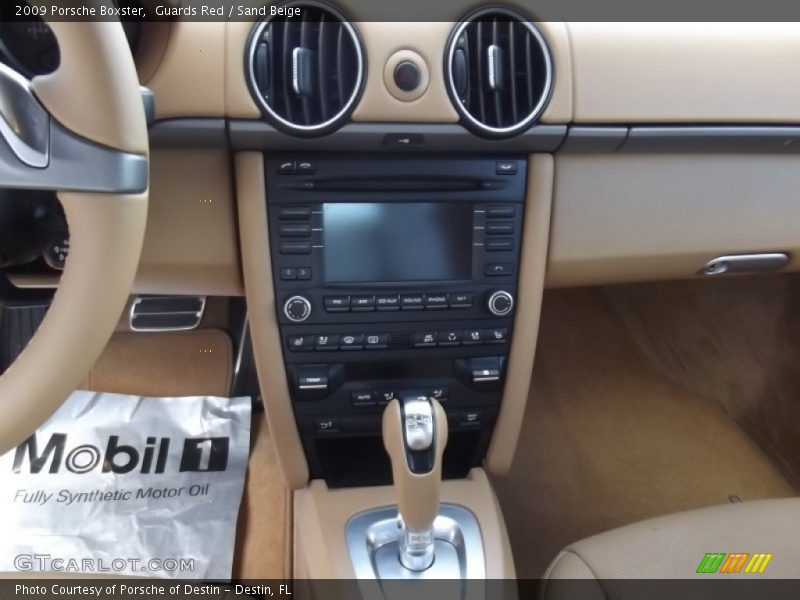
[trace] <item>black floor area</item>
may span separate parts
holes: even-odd
[[[23,308],[16,308],[0,307],[0,373],[4,372],[8,367],[23,350],[43,320],[47,310],[47,307]]]

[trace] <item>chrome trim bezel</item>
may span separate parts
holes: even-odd
[[[406,580],[461,580],[464,584],[461,596],[464,600],[485,599],[486,558],[480,525],[474,513],[466,507],[457,504],[442,503],[434,523],[434,537],[437,542],[452,545],[459,550],[459,561],[456,565],[436,558],[430,568],[423,571],[412,571],[401,566],[399,554],[395,554],[396,562],[393,574]],[[377,554],[383,548],[398,544],[402,534],[396,504],[363,511],[351,517],[345,525],[345,538],[351,563],[364,598],[380,598],[384,596],[381,581],[377,581],[379,568]]]
[[[282,308],[284,316],[290,321],[296,323],[301,323],[306,321],[310,317],[313,308],[311,302],[305,297],[301,295],[293,295],[285,301]],[[289,305],[296,300],[302,302],[307,309],[304,317],[298,319],[291,316],[288,309]]]
[[[343,122],[346,117],[351,113],[363,90],[365,82],[366,62],[362,41],[355,28],[349,20],[338,10],[329,4],[312,0],[294,0],[280,5],[281,8],[298,7],[311,7],[326,11],[341,22],[355,44],[357,59],[357,65],[356,84],[341,110],[329,119],[321,123],[313,125],[300,125],[289,121],[276,113],[265,100],[259,90],[254,71],[254,59],[258,44],[266,28],[275,17],[267,17],[254,26],[251,32],[245,56],[245,66],[247,79],[253,99],[267,116],[277,125],[290,132],[299,134],[310,135],[329,133],[331,129]]]
[[[181,311],[165,312],[143,313],[149,315],[182,315],[193,314],[196,318],[196,322],[192,325],[188,326],[170,327],[138,327],[134,325],[134,318],[136,315],[135,308],[148,296],[136,296],[131,305],[128,316],[130,330],[134,332],[141,333],[175,332],[196,330],[202,321],[207,301],[207,296],[192,296],[200,299],[201,306],[199,311]],[[173,296],[177,298],[181,296]]]
[[[512,294],[505,290],[497,290],[491,294],[487,302],[489,311],[495,316],[500,317],[508,316],[513,311],[514,305],[514,298]],[[493,306],[494,300],[500,297],[505,297],[509,302],[509,308],[505,311],[498,310]]]
[[[43,169],[48,166],[50,159],[50,116],[36,98],[31,88],[30,81],[7,65],[0,63],[0,135],[18,159],[30,168]]]
[[[543,113],[552,95],[554,80],[554,73],[552,56],[548,44],[538,27],[520,12],[506,7],[483,7],[469,14],[455,27],[447,43],[444,66],[447,89],[454,107],[459,114],[471,128],[479,132],[495,137],[503,137],[510,136],[520,133],[532,125],[537,118]],[[516,20],[529,30],[542,50],[545,64],[545,81],[543,90],[539,101],[525,118],[513,126],[499,128],[490,126],[476,119],[464,106],[460,99],[455,86],[453,74],[453,60],[457,41],[464,29],[476,19],[488,14],[501,14]]]

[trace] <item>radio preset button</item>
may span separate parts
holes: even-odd
[[[300,207],[284,207],[279,209],[279,220],[303,220],[310,219],[311,213],[310,207],[298,206]]]
[[[363,348],[364,344],[364,334],[344,334],[340,336],[339,345],[342,350],[358,350]]]
[[[485,243],[484,247],[487,252],[504,251],[509,251],[513,250],[514,246],[513,239],[488,239]]]
[[[339,340],[340,336],[337,334],[320,334],[315,336],[315,349],[319,351],[337,350],[339,346]]]
[[[422,310],[424,307],[424,294],[403,294],[401,297],[401,308],[404,310]]]
[[[376,307],[378,311],[388,311],[399,310],[400,306],[400,298],[398,294],[378,294],[376,297]]]
[[[425,295],[425,308],[430,310],[439,309],[446,309],[448,306],[448,294],[444,293],[439,294],[429,294]]]
[[[310,224],[297,223],[295,224],[286,224],[280,225],[279,234],[282,237],[310,237],[311,233],[311,228]]]
[[[460,345],[461,341],[461,330],[446,330],[444,331],[439,331],[437,340],[439,346],[456,346]]]
[[[484,233],[489,236],[502,235],[513,235],[514,231],[514,227],[513,223],[490,223],[485,226]]]
[[[425,332],[416,332],[414,335],[414,347],[420,348],[421,347],[435,347],[437,342],[437,331],[427,331]]]
[[[486,217],[491,219],[502,218],[513,218],[515,215],[515,206],[504,206],[490,206],[486,208]]]
[[[450,308],[458,309],[462,309],[471,308],[473,304],[474,300],[474,293],[471,292],[467,293],[450,293]]]
[[[371,334],[367,333],[369,334],[365,334],[365,349],[384,349],[388,348],[389,342],[389,334]]]
[[[375,295],[353,295],[350,302],[351,310],[355,312],[375,311]]]
[[[324,296],[324,305],[327,312],[348,312],[350,309],[350,296],[345,295],[343,296]]]
[[[302,242],[280,242],[280,254],[311,254],[311,242],[306,241]]]

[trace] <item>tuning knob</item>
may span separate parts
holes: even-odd
[[[510,292],[500,290],[492,293],[488,300],[488,310],[494,315],[498,317],[504,317],[511,313],[514,303],[514,299]]]
[[[283,311],[286,318],[293,322],[304,322],[310,316],[312,309],[310,301],[306,298],[302,296],[292,296],[286,300],[283,307]]]

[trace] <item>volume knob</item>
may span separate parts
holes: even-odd
[[[306,298],[302,296],[292,296],[286,300],[283,307],[283,311],[286,318],[293,322],[303,322],[310,316],[312,309],[310,301]]]
[[[488,300],[488,310],[494,315],[500,317],[506,316],[511,313],[514,303],[514,299],[510,292],[500,290],[492,293]]]

